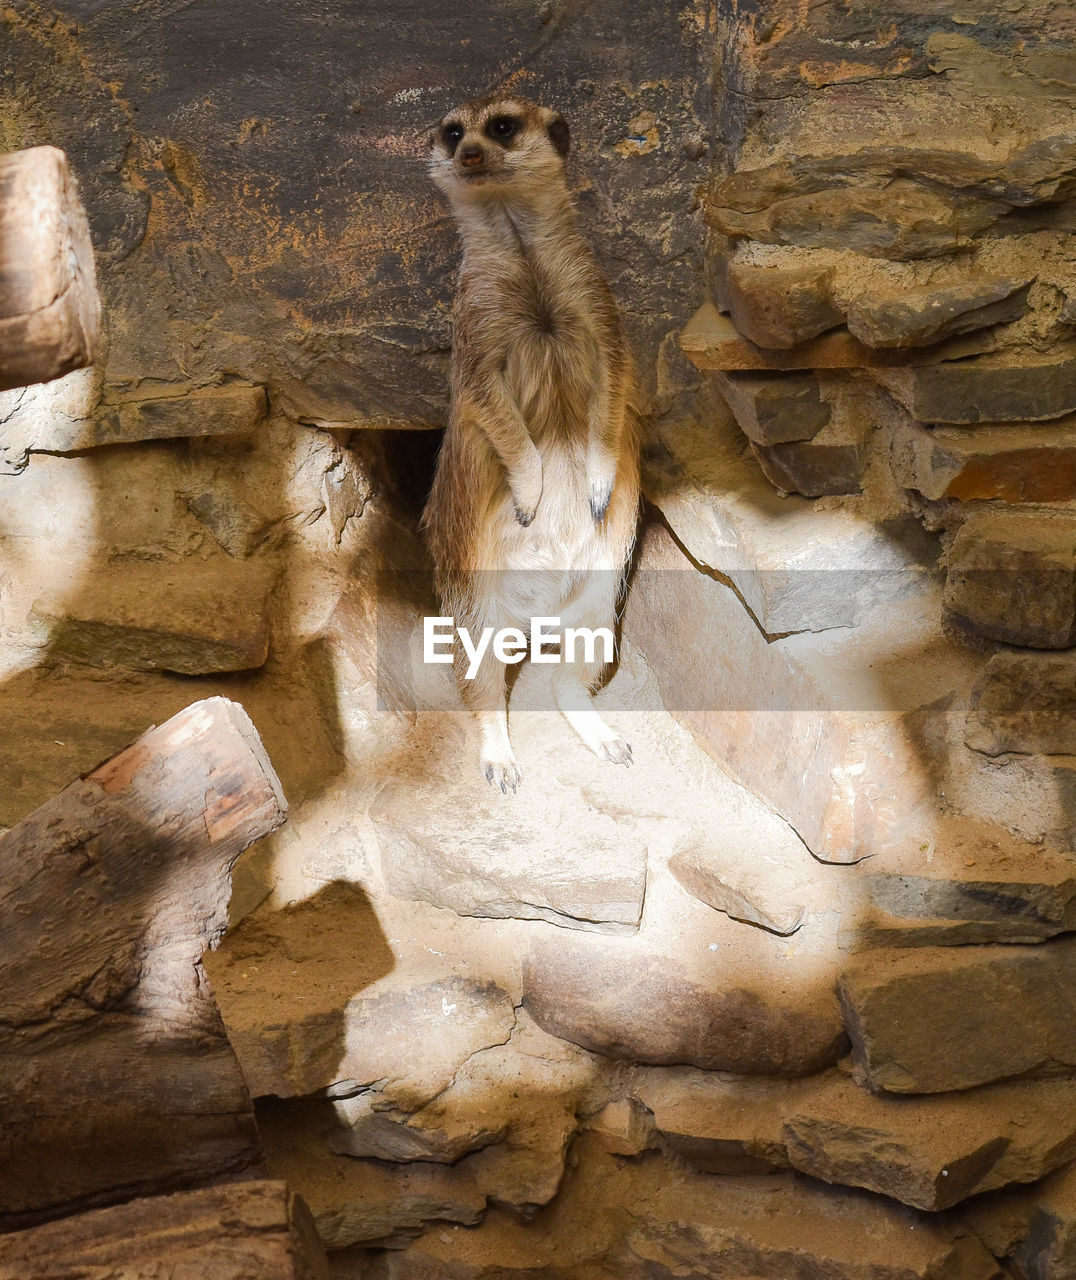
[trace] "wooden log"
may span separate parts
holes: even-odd
[[[100,307],[88,224],[63,152],[45,145],[0,156],[0,390],[50,380],[94,362],[99,338]]]
[[[72,1280],[74,1276],[114,1280],[322,1280],[329,1280],[328,1264],[310,1214],[302,1200],[289,1194],[283,1182],[260,1180],[136,1200],[126,1204],[80,1214],[55,1223],[0,1236],[0,1280]]]
[[[287,809],[278,782],[245,710],[220,697],[194,704],[70,786],[0,838],[0,1229],[26,1225],[90,1206],[196,1184],[249,1168],[261,1159],[251,1102],[201,967],[201,955],[225,930],[231,866],[245,847],[282,824]]]

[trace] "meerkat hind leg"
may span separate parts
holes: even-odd
[[[592,704],[591,690],[601,673],[601,663],[580,663],[562,666],[554,678],[553,691],[556,705],[586,746],[600,758],[613,763],[628,765],[632,764],[632,749],[626,739],[606,722]]]
[[[458,682],[463,702],[475,716],[480,732],[480,768],[487,781],[503,793],[516,791],[522,779],[522,773],[512,750],[508,731],[506,681],[503,667],[487,655],[472,680],[466,680],[460,676],[464,664],[457,657]]]

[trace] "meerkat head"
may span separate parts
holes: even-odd
[[[495,199],[527,199],[564,186],[564,160],[570,145],[568,125],[557,112],[522,98],[510,95],[470,101],[447,113],[431,135],[429,169],[432,180],[454,202],[475,203]]]

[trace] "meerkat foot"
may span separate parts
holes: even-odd
[[[632,751],[630,745],[622,735],[608,725],[595,710],[568,710],[562,708],[563,713],[584,744],[600,758],[609,762],[630,765],[632,761]]]
[[[599,524],[604,520],[611,499],[613,485],[612,480],[591,479],[589,487],[589,505],[594,521]]]
[[[610,763],[632,766],[633,758],[631,745],[619,734],[614,734],[613,738],[602,742],[600,754]]]
[[[508,736],[506,719],[499,713],[482,725],[482,736],[480,758],[480,767],[486,780],[505,794],[510,790],[515,794],[522,780],[522,772],[513,754]]]
[[[522,773],[518,765],[514,760],[508,761],[496,761],[482,760],[481,767],[486,780],[493,786],[500,789],[503,794],[507,794],[509,790],[515,795],[522,779]]]

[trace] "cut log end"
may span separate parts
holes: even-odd
[[[0,390],[52,380],[93,363],[97,353],[100,328],[100,306],[88,223],[63,151],[45,145],[0,156]]]

